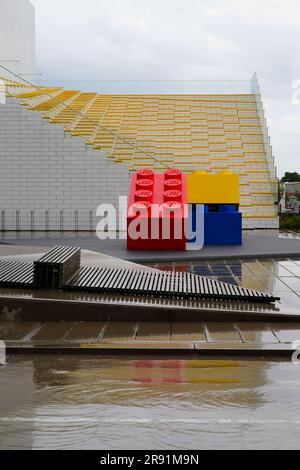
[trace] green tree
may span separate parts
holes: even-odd
[[[281,183],[290,182],[300,182],[300,174],[296,172],[285,172],[285,174],[283,178],[281,179]]]
[[[281,186],[281,184],[278,180],[278,199],[277,204],[279,204],[282,198],[284,193],[284,188],[282,184]]]

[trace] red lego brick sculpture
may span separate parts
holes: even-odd
[[[127,221],[127,246],[129,250],[185,250],[186,241],[185,232],[185,228],[188,220],[187,199],[187,181],[186,176],[180,170],[174,169],[169,170],[164,173],[156,173],[149,169],[143,169],[132,175]]]

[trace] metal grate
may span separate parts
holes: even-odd
[[[60,247],[58,246],[34,263],[34,286],[37,288],[61,289],[65,284],[80,268],[80,264],[81,252],[80,248],[72,247]]]
[[[64,286],[64,290],[83,290],[91,292],[103,292],[130,295],[153,296],[193,299],[228,300],[259,302],[273,302],[279,299],[270,294],[256,291],[213,280],[209,278],[183,272],[169,272],[132,270],[126,269],[89,267],[82,267],[78,273]]]
[[[33,287],[33,263],[28,263],[13,261],[0,261],[0,287]]]

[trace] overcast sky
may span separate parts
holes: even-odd
[[[43,80],[73,80],[62,83],[65,87],[102,91],[108,84],[91,81],[99,80],[248,80],[256,70],[259,77],[279,175],[288,170],[300,172],[300,105],[293,98],[293,83],[300,88],[300,0],[110,0],[31,0],[36,7],[37,21],[37,68]],[[128,91],[128,84],[114,82],[115,92]],[[201,92],[207,84],[192,84]],[[166,85],[158,84],[163,92]],[[216,83],[216,90],[223,85]],[[141,87],[140,83],[130,87]],[[78,80],[90,80],[84,83]]]

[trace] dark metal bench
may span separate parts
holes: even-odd
[[[62,288],[66,283],[80,268],[81,251],[80,248],[72,247],[60,247],[58,246],[34,263],[34,288],[41,288],[58,290]]]

